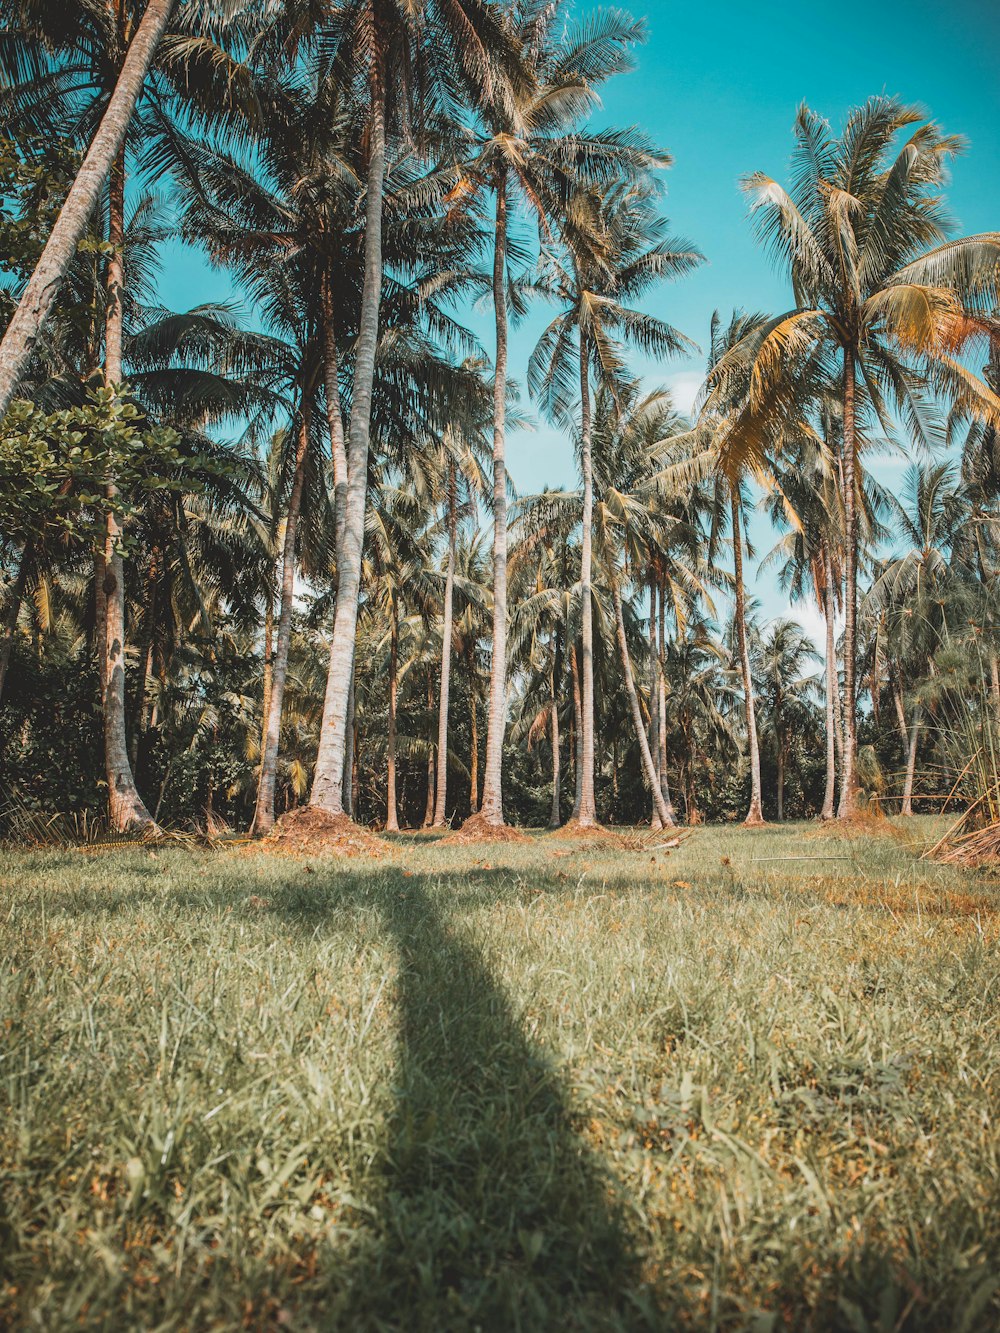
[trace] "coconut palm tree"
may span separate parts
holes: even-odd
[[[901,807],[902,815],[911,815],[918,746],[924,708],[918,687],[915,691],[908,725],[905,717],[903,683],[909,681],[918,686],[934,669],[934,655],[955,636],[963,636],[979,618],[977,602],[981,602],[974,566],[966,563],[966,556],[975,552],[968,540],[969,500],[961,487],[953,462],[910,467],[904,480],[901,499],[890,498],[897,529],[907,548],[883,565],[860,607],[861,622],[868,623],[883,615],[887,618],[886,635],[893,666],[893,695],[906,762]]]
[[[787,618],[778,618],[767,626],[753,645],[754,668],[760,691],[764,728],[772,740],[776,761],[776,793],[778,822],[784,821],[784,799],[786,770],[792,737],[797,732],[802,735],[807,728],[811,713],[809,703],[815,691],[815,676],[804,674],[808,666],[820,658],[812,642],[798,623]]]
[[[324,710],[311,804],[334,816],[343,813],[343,773],[361,576],[373,389],[383,283],[382,222],[390,137],[398,131],[407,149],[423,130],[421,111],[429,102],[419,95],[436,84],[449,97],[461,93],[472,106],[502,106],[510,102],[512,81],[519,78],[519,45],[502,10],[470,0],[429,0],[404,10],[384,0],[350,0],[334,16],[332,37],[336,55],[331,73],[349,82],[363,108],[367,147],[363,279],[354,362],[347,447],[347,486],[338,566],[336,610]]]
[[[959,413],[979,419],[1000,419],[1000,398],[958,360],[955,352],[990,333],[989,315],[1000,296],[1000,232],[947,241],[947,220],[940,191],[948,164],[961,145],[915,107],[881,95],[852,110],[840,135],[804,104],[796,118],[791,190],[758,171],[744,181],[760,238],[787,268],[795,295],[795,307],[756,326],[730,353],[715,374],[712,392],[725,394],[731,369],[748,381],[748,414],[729,444],[734,457],[759,457],[761,426],[785,411],[788,382],[804,355],[824,361],[829,379],[839,385],[843,419],[841,464],[845,531],[844,729],[845,755],[839,814],[847,818],[855,811],[857,739],[856,632],[858,564],[859,425],[873,412],[891,434],[890,401],[916,439],[934,439],[934,426],[926,410],[926,385],[948,396]]]
[[[581,629],[582,696],[581,797],[576,819],[584,828],[596,822],[594,782],[594,661],[592,587],[593,462],[591,377],[617,391],[624,374],[624,344],[664,359],[694,346],[666,322],[636,309],[633,303],[648,292],[656,281],[685,274],[703,260],[696,249],[667,235],[667,220],[656,215],[651,184],[616,186],[602,196],[592,189],[570,201],[569,212],[592,212],[591,226],[578,229],[566,255],[549,249],[543,256],[542,288],[564,308],[543,332],[529,362],[529,386],[554,418],[565,423],[579,394],[579,444],[583,487],[581,561],[582,624]]]

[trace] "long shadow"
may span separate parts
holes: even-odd
[[[465,928],[445,918],[422,879],[399,876],[383,900],[384,924],[399,946],[399,1060],[396,1072],[395,1105],[385,1149],[385,1170],[370,1247],[359,1260],[346,1295],[346,1310],[375,1326],[432,1329],[642,1328],[658,1322],[610,1183],[577,1132],[555,1071],[526,1033],[503,988]]]

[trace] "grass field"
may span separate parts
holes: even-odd
[[[255,850],[0,851],[0,1327],[47,1329],[709,1329],[980,1330],[1000,1327],[1000,964],[995,880],[917,860],[931,825],[916,820],[907,838],[822,836],[815,827],[697,830],[679,850],[611,851],[540,835],[524,845],[443,848],[426,836],[399,837],[383,861],[267,856]]]

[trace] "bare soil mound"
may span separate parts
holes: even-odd
[[[517,828],[507,825],[496,825],[488,821],[482,813],[478,813],[465,820],[461,827],[451,832],[441,839],[439,845],[464,845],[478,843],[519,843],[528,841],[527,835]]]
[[[344,856],[363,856],[380,857],[387,854],[387,845],[366,828],[357,824],[346,814],[331,815],[312,806],[303,806],[284,814],[275,824],[260,845],[274,851],[293,853],[307,853],[326,852]]]
[[[549,832],[548,838],[586,843],[590,846],[599,849],[640,851],[645,849],[641,836],[628,834],[596,824],[584,826],[573,820],[560,827]]]

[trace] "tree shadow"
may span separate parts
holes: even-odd
[[[652,1295],[643,1283],[623,1212],[612,1183],[580,1137],[555,1071],[526,1033],[503,988],[467,928],[445,918],[423,878],[396,876],[398,891],[385,894],[383,921],[399,949],[399,1059],[395,1075],[395,1097],[371,1239],[341,1294],[348,1315],[378,1327],[531,1329],[538,1328],[641,1328],[657,1322]]]

